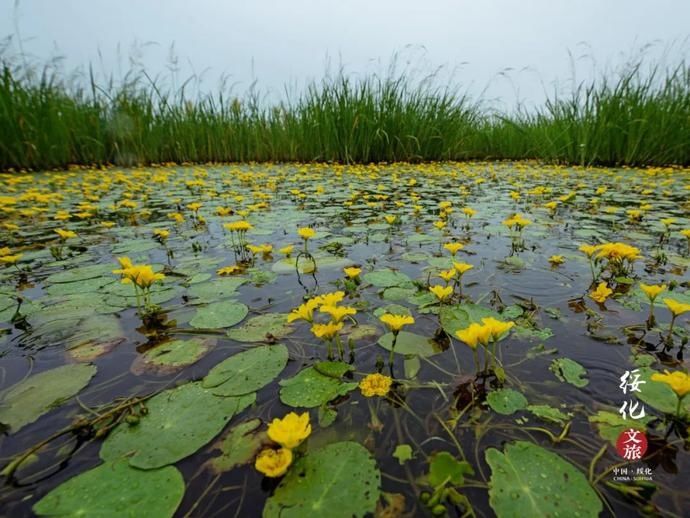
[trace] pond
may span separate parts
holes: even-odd
[[[690,311],[690,170],[678,168],[630,169],[575,168],[519,162],[351,165],[302,164],[166,165],[133,169],[104,168],[0,175],[0,413],[3,478],[0,505],[12,517],[59,514],[95,516],[104,509],[136,516],[539,516],[684,515],[690,507],[688,438],[690,381],[684,356]]]

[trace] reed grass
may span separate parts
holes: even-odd
[[[554,163],[640,166],[690,164],[690,65],[682,64],[672,69],[642,70],[641,63],[627,67],[612,78],[603,77],[577,87],[565,97],[553,95],[544,105],[530,111],[519,109],[510,114],[497,113],[453,87],[440,86],[430,80],[414,81],[403,75],[354,79],[342,74],[311,83],[299,96],[272,104],[251,93],[237,98],[226,92],[189,96],[184,86],[172,91],[142,72],[115,86],[113,80],[102,86],[94,80],[78,83],[69,82],[53,69],[46,68],[39,74],[6,61],[0,63],[0,169],[59,169],[71,164],[114,164],[122,166],[169,162],[324,161],[351,163],[485,159],[536,159]]]

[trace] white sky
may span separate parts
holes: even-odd
[[[308,80],[324,76],[328,56],[332,69],[342,63],[351,74],[383,71],[396,51],[412,67],[428,73],[442,65],[446,77],[451,76],[473,95],[499,100],[509,107],[517,101],[540,102],[558,84],[562,90],[574,74],[568,51],[574,55],[578,81],[590,76],[595,62],[598,70],[624,63],[644,45],[652,43],[651,55],[665,54],[668,64],[690,55],[690,2],[686,0],[422,0],[295,0],[0,0],[0,36],[13,36],[8,54],[18,54],[18,30],[24,52],[38,63],[62,55],[66,71],[93,63],[99,73],[119,77],[129,66],[128,57],[134,52],[152,75],[165,71],[171,44],[178,56],[179,80],[203,71],[203,88],[212,90],[223,72],[243,91],[255,78],[260,88],[279,96],[287,82],[296,90]]]

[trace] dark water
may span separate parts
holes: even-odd
[[[382,398],[364,398],[357,390],[337,402],[338,418],[330,427],[316,426],[316,409],[311,412],[314,429],[308,448],[343,440],[362,442],[376,459],[382,475],[382,491],[404,494],[407,511],[416,516],[428,513],[417,499],[430,454],[443,450],[467,459],[476,471],[461,492],[468,497],[477,516],[492,516],[486,485],[491,475],[483,453],[515,440],[531,441],[555,452],[587,474],[592,459],[606,442],[586,419],[602,408],[615,413],[625,399],[618,388],[620,375],[633,367],[631,355],[644,352],[656,357],[655,370],[688,368],[679,345],[664,355],[649,335],[641,345],[630,344],[623,327],[644,323],[649,306],[623,305],[625,285],[603,310],[586,296],[591,284],[590,268],[579,244],[622,240],[640,248],[644,258],[636,262],[633,276],[649,284],[676,282],[679,293],[689,289],[687,242],[675,231],[661,247],[667,255],[667,264],[655,264],[660,218],[675,217],[674,230],[688,227],[687,189],[690,183],[688,171],[629,171],[556,169],[527,164],[442,164],[429,166],[341,167],[313,166],[217,166],[98,172],[44,173],[15,184],[11,176],[2,177],[3,195],[18,197],[34,188],[42,192],[62,192],[65,198],[41,205],[31,200],[19,201],[18,206],[45,206],[46,212],[28,216],[5,212],[5,222],[18,222],[21,230],[2,234],[9,248],[25,252],[19,267],[26,272],[24,280],[12,266],[2,270],[2,291],[15,292],[45,307],[59,299],[49,293],[48,275],[97,263],[115,264],[115,256],[128,255],[140,262],[210,274],[234,261],[227,234],[214,210],[219,205],[241,209],[265,199],[254,192],[268,193],[269,207],[255,210],[246,218],[255,225],[249,242],[274,244],[273,258],[257,258],[253,267],[268,272],[280,258],[277,249],[291,243],[300,246],[296,227],[309,225],[329,234],[309,242],[313,252],[342,236],[354,238],[337,251],[366,272],[392,267],[423,283],[438,270],[425,260],[410,262],[409,252],[425,252],[429,259],[449,256],[439,245],[453,239],[466,243],[457,259],[475,265],[463,278],[463,293],[472,301],[493,309],[531,300],[536,307],[535,322],[554,334],[548,339],[524,339],[513,334],[499,344],[499,356],[507,375],[506,385],[523,393],[531,404],[546,404],[574,414],[566,440],[554,445],[543,428],[558,436],[562,426],[544,423],[524,412],[503,416],[478,403],[452,422],[463,409],[463,395],[475,375],[471,350],[454,338],[448,350],[422,361],[419,373],[400,393],[404,406]],[[77,397],[84,406],[93,407],[123,396],[152,393],[188,380],[201,379],[216,363],[248,347],[216,333],[217,345],[197,363],[169,375],[133,374],[129,367],[151,344],[133,307],[116,313],[122,343],[94,360],[98,374]],[[275,484],[247,465],[217,477],[203,466],[212,449],[208,446],[177,464],[188,487],[176,516],[258,516]],[[640,465],[652,468],[657,490],[650,503],[628,499],[607,485],[613,475],[605,476],[596,488],[605,502],[603,515],[641,516],[643,504],[651,503],[652,512],[669,516],[686,516],[690,507],[687,443],[682,437],[649,431],[650,451]],[[64,351],[79,324],[107,317],[97,312],[45,323],[40,310],[27,317],[29,327],[3,323],[0,388],[9,387],[27,376],[71,361]],[[99,464],[100,441],[85,442],[70,452],[76,442],[60,440],[41,452],[37,462],[19,471],[15,483],[3,486],[0,501],[3,516],[32,516],[31,505],[60,483]],[[269,311],[285,313],[300,304],[306,291],[329,292],[343,275],[341,265],[331,269],[324,262],[314,277],[287,271],[264,285],[243,284],[235,297],[250,307],[249,317]],[[357,323],[378,326],[379,334],[356,341],[354,380],[375,370],[377,356],[388,357],[377,341],[383,329],[372,311],[387,304],[407,305],[417,321],[409,330],[431,338],[439,328],[439,315],[423,312],[408,300],[384,301],[379,288],[363,284],[348,304],[358,303]],[[13,434],[0,438],[0,454],[4,462],[68,424],[83,411],[74,399]],[[287,379],[327,354],[305,322],[295,323],[293,333],[281,340],[290,350],[290,362],[278,379]],[[177,296],[161,304],[167,318],[176,322],[167,335],[187,339],[197,333],[188,323],[194,312],[181,277],[167,276],[166,283],[179,288]],[[276,382],[258,391],[256,404],[230,423],[257,416],[267,422],[292,410],[279,401]],[[572,358],[586,368],[589,384],[581,389],[558,380],[548,368],[554,357]],[[86,186],[97,186],[98,216],[56,223],[50,216],[57,210],[76,211]],[[524,250],[513,251],[514,240],[501,222],[517,211],[534,222],[523,231]],[[47,250],[57,227],[73,229],[80,237],[65,246],[63,263],[56,263]],[[451,201],[454,208],[445,237],[433,227],[440,201]],[[622,461],[610,444],[596,466],[597,475]],[[151,239],[152,228],[170,228],[170,261],[161,245]],[[415,458],[402,466],[392,455],[397,444],[412,444]],[[641,223],[630,222],[624,211],[645,202],[653,205]],[[206,225],[193,225],[186,204],[200,201]],[[543,204],[571,192],[578,195],[551,215]],[[108,208],[130,191],[139,206],[132,211]],[[396,214],[403,222],[389,234],[381,215]],[[597,332],[587,332],[593,317],[582,309],[583,304],[603,319]],[[669,312],[658,303],[655,311],[660,327],[668,326]],[[186,222],[176,226],[166,215],[177,210],[185,214]],[[553,268],[547,259],[553,254],[565,255],[566,263]],[[505,257],[517,257],[525,263],[521,268],[505,267]],[[469,222],[458,209],[467,206],[479,211]],[[151,177],[169,170],[168,181],[152,184]],[[528,357],[540,343],[553,353]],[[182,180],[203,179],[204,187],[186,187]],[[403,378],[403,358],[396,356],[395,374]],[[113,229],[103,229],[100,219],[118,223]],[[616,206],[615,220],[599,218]],[[151,248],[131,246],[133,241],[154,243]],[[308,195],[302,200],[289,192],[297,188]],[[117,252],[123,243],[140,252]],[[687,321],[680,317],[675,324],[687,330]],[[419,216],[412,215],[415,202],[422,206]],[[511,190],[522,194],[517,202],[510,197]],[[551,192],[528,194],[541,186]],[[334,257],[332,248],[317,255]],[[117,179],[103,186],[102,176]],[[374,412],[381,426],[371,424]],[[348,207],[353,191],[360,193]],[[647,412],[663,417],[648,405]],[[604,185],[607,193],[594,195]]]

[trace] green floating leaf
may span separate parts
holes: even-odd
[[[464,475],[473,475],[474,471],[470,464],[465,461],[460,461],[447,452],[440,452],[433,456],[429,465],[428,482],[433,487],[437,487],[445,484],[457,486],[464,484]]]
[[[100,264],[76,267],[69,270],[56,273],[51,275],[46,278],[45,283],[48,285],[59,283],[71,283],[91,279],[107,277],[112,280],[117,278],[112,274],[112,270],[120,268],[114,264]]]
[[[485,458],[492,470],[489,492],[490,504],[498,517],[533,516],[577,516],[581,518],[598,517],[602,509],[602,503],[583,474],[571,464],[559,456],[537,445],[523,441],[517,441],[507,445],[503,453],[492,447],[486,451]]]
[[[393,457],[397,459],[400,465],[402,465],[406,462],[413,459],[413,451],[412,447],[408,444],[400,444],[396,446],[396,447],[393,453]]]
[[[515,326],[513,332],[515,337],[521,340],[530,341],[544,341],[553,336],[553,333],[550,328],[542,328],[542,329],[530,327],[520,326]]]
[[[227,336],[234,340],[242,342],[259,342],[268,340],[269,336],[275,338],[281,338],[291,333],[293,329],[286,321],[287,315],[283,313],[268,313],[266,314],[257,316],[250,319],[240,327],[231,330],[227,332]]]
[[[236,295],[236,290],[243,284],[247,282],[247,279],[242,277],[227,277],[212,280],[214,281],[192,285],[188,290],[188,295],[193,299],[192,303],[196,304],[201,303],[209,303],[232,297]]]
[[[172,340],[158,344],[137,357],[132,365],[131,369],[134,374],[140,375],[147,371],[159,374],[168,374],[179,370],[195,363],[205,355],[215,344],[217,340],[210,338],[193,338],[186,340]]]
[[[526,408],[529,403],[523,394],[512,389],[506,388],[501,389],[489,392],[486,399],[488,404],[497,413],[505,415],[512,415],[517,411]]]
[[[196,313],[190,322],[191,327],[205,329],[210,329],[230,327],[242,321],[248,313],[248,309],[246,305],[236,301],[228,300],[229,301],[216,302],[197,309]]]
[[[354,442],[338,442],[311,452],[296,461],[267,502],[263,511],[263,518],[302,518],[306,516],[327,516],[331,518],[343,518],[360,517],[374,512],[380,493],[380,473],[373,458],[363,446]]]
[[[396,271],[388,269],[382,269],[367,273],[363,276],[363,280],[368,283],[380,288],[387,288],[395,286],[399,286],[410,285],[411,279],[406,274]]]
[[[144,471],[130,467],[125,461],[107,462],[97,467],[73,477],[51,491],[33,506],[33,511],[39,516],[53,516],[118,517],[131,516],[172,517],[182,500],[185,490],[185,483],[181,474],[176,468],[171,466],[156,470]]]
[[[475,304],[461,304],[450,306],[443,306],[440,311],[440,321],[441,325],[446,332],[455,338],[457,330],[465,329],[473,323],[481,323],[482,318],[492,317],[500,320],[502,317],[496,312],[488,308]]]
[[[19,430],[26,425],[35,421],[40,417],[76,394],[85,387],[96,373],[97,369],[94,365],[86,364],[74,364],[59,367],[30,376],[0,393],[0,422],[8,426],[13,433]]]
[[[572,418],[572,413],[565,413],[558,409],[547,405],[527,405],[527,410],[537,417],[545,421],[563,425]]]
[[[556,375],[558,379],[580,388],[587,386],[590,381],[585,377],[587,373],[584,367],[573,359],[566,358],[553,359],[549,368]]]
[[[267,436],[265,432],[256,432],[261,425],[261,419],[253,419],[248,421],[241,423],[230,429],[228,433],[218,443],[217,448],[221,451],[220,455],[213,458],[209,461],[209,466],[212,471],[216,473],[226,472],[231,470],[235,467],[249,463],[257,454],[267,440]]]
[[[405,331],[401,331],[398,335],[394,351],[395,353],[405,355],[417,355],[421,357],[429,357],[442,352],[438,344],[431,339],[426,337]],[[394,335],[389,332],[384,335],[378,340],[378,344],[385,349],[391,351]]]
[[[82,321],[77,328],[75,334],[69,338],[66,347],[66,353],[73,360],[80,362],[89,362],[111,351],[113,348],[126,341],[123,330],[121,326],[121,320],[111,315],[104,315],[97,318],[88,318]]]
[[[405,315],[411,316],[411,312],[410,309],[404,306],[396,304],[391,304],[376,309],[374,312],[374,316],[379,317],[386,313]]]
[[[186,384],[161,392],[146,402],[148,413],[134,426],[124,423],[117,426],[104,442],[100,451],[101,458],[107,461],[127,456],[131,466],[143,469],[154,469],[174,463],[194,453],[219,433],[234,415],[253,403],[256,397],[254,393],[239,397],[217,397],[196,382]]]
[[[331,255],[315,255],[317,270],[334,269],[340,269],[352,265],[353,261],[347,258],[339,257]],[[272,271],[278,274],[294,274],[296,271],[296,257],[283,259],[273,264]],[[300,273],[312,273],[313,269],[313,263],[309,258],[301,257],[299,261]]]
[[[337,397],[345,395],[359,385],[353,382],[345,382],[338,378],[320,372],[313,366],[302,370],[296,376],[279,382],[281,386],[280,393],[280,398],[283,403],[290,406],[311,408],[324,405]]]
[[[288,350],[283,344],[256,347],[236,354],[214,366],[202,382],[203,387],[211,390],[215,395],[230,396],[239,396],[257,391],[267,385],[276,378],[285,367],[288,360]]]
[[[324,361],[315,363],[313,367],[319,373],[331,377],[339,379],[348,372],[354,371],[354,367],[351,365],[341,361]]]
[[[652,381],[651,376],[658,372],[648,367],[643,367],[639,369],[640,380],[647,382],[639,385],[639,391],[634,392],[634,395],[640,400],[663,413],[668,414],[675,414],[677,410],[678,398],[674,391],[667,384],[657,381]],[[690,397],[684,397],[681,408],[690,414]]]
[[[638,430],[643,431],[647,428],[647,423],[651,421],[654,417],[647,415],[638,419],[625,419],[619,414],[603,410],[600,410],[594,415],[588,417],[589,422],[593,424],[597,429],[601,437],[615,446],[619,435],[624,431],[632,428]]]

